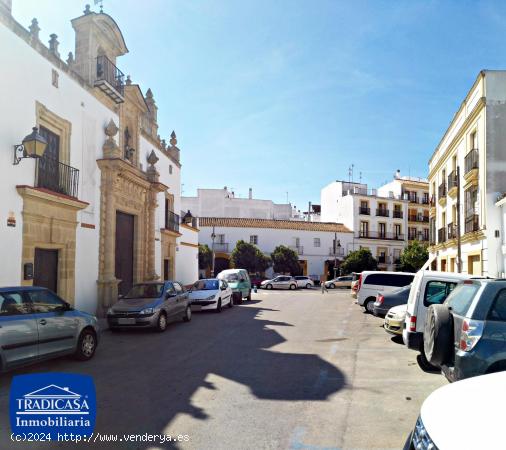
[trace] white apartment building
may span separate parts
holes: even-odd
[[[408,243],[415,240],[420,241],[425,244],[429,244],[429,187],[428,180],[416,177],[406,176],[401,176],[399,169],[395,174],[393,180],[378,188],[378,195],[382,197],[397,198],[402,198],[408,201],[407,232]]]
[[[270,255],[278,245],[284,245],[290,247],[298,253],[303,274],[317,279],[333,277],[334,262],[337,258],[337,266],[353,248],[353,233],[340,223],[331,223],[245,218],[222,218],[200,217],[199,222],[199,240],[201,244],[207,244],[210,248],[214,248],[215,256],[215,269],[216,273],[228,267],[231,253],[240,239],[257,246],[265,255]],[[267,271],[267,276],[272,275],[272,268]],[[213,243],[213,233],[215,237]],[[334,253],[334,244],[336,249]]]
[[[431,237],[430,253],[436,260],[433,266],[439,270],[457,272],[458,257],[457,236],[461,236],[461,272],[494,277],[504,276],[506,247],[503,213],[503,200],[498,201],[506,190],[506,178],[503,171],[506,166],[506,71],[494,71],[484,70],[479,73],[473,85],[458,109],[429,162],[429,178],[431,201],[430,215]],[[460,205],[456,203],[460,196]]]
[[[252,190],[250,187],[248,198],[238,198],[233,191],[229,190],[226,186],[222,189],[198,189],[196,197],[185,196],[181,197],[182,210],[189,211],[195,216],[203,217],[255,218],[264,219],[291,220],[296,213],[291,204],[277,204],[270,200],[254,199]]]
[[[369,191],[366,184],[341,181],[334,181],[321,190],[321,220],[325,222],[339,222],[353,232],[352,249],[356,250],[363,248],[369,249],[378,262],[379,268],[383,270],[394,270],[399,262],[401,253],[407,243],[408,213],[409,200],[404,199],[403,194],[395,194],[394,191],[387,190],[387,195],[381,196],[379,190],[373,189]]]
[[[139,86],[123,75],[116,65],[128,50],[122,33],[115,21],[108,14],[92,12],[88,5],[82,15],[72,20],[76,38],[75,52],[64,61],[59,57],[57,36],[52,34],[48,47],[41,42],[36,19],[27,30],[12,17],[11,0],[0,0],[0,53],[4,69],[0,86],[3,125],[0,129],[0,218],[0,244],[4,257],[0,265],[0,285],[46,286],[81,310],[101,314],[135,282],[175,278],[188,285],[198,277],[198,230],[193,222],[181,226],[179,217],[181,174],[180,153],[174,131],[168,144],[158,136],[157,107],[151,89],[143,93]],[[33,127],[45,142],[43,155],[29,158],[28,145],[20,146]]]

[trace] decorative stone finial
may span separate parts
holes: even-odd
[[[39,40],[39,36],[40,28],[38,24],[38,22],[36,18],[33,18],[30,26],[29,27],[31,38],[31,39],[35,40]]]
[[[147,172],[148,180],[152,182],[158,182],[159,180],[159,174],[157,170],[156,169],[155,165],[159,160],[159,159],[154,151],[155,150],[152,150],[147,159],[147,161],[149,165],[146,172]]]
[[[74,57],[72,52],[69,52],[68,55],[67,61],[66,61],[68,65],[72,65],[74,62]]]
[[[152,100],[153,98],[153,94],[150,88],[148,88],[148,90],[146,92],[146,99]]]
[[[147,159],[147,162],[152,166],[154,166],[159,160],[159,159],[154,151],[155,150],[152,150]]]
[[[83,12],[84,15],[88,15],[91,14],[90,5],[88,4],[85,5],[85,10]]]
[[[163,150],[166,150],[167,144],[166,145],[166,141],[167,140],[163,139],[162,138],[161,143]]]
[[[132,83],[130,75],[127,75],[126,81],[126,85],[131,85]]]
[[[104,158],[121,158],[121,151],[114,138],[114,137],[118,132],[118,128],[112,119],[111,119],[107,126],[105,127],[104,131],[107,137],[107,138],[103,146],[103,150]]]
[[[113,120],[112,118],[104,130],[109,139],[113,139],[113,138],[117,133],[119,129],[118,128]]]
[[[171,138],[170,141],[169,141],[171,145],[172,146],[176,146],[177,144],[177,140],[176,136],[175,131],[172,131],[171,136],[170,134]]]
[[[50,35],[49,46],[49,51],[54,55],[59,58],[60,56],[58,49],[59,43],[57,39],[57,35],[53,33],[53,34]]]

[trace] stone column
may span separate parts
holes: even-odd
[[[157,201],[156,197],[158,192],[157,188],[159,179],[159,174],[154,166],[159,160],[154,151],[153,150],[147,159],[149,166],[147,170],[147,174],[148,180],[152,183],[147,195],[147,218],[146,222],[147,226],[146,234],[147,244],[147,278],[150,280],[156,280],[160,277],[156,274],[155,265],[155,214],[157,205]]]

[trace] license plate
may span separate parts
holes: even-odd
[[[123,325],[127,325],[134,324],[136,323],[135,318],[118,318],[118,324]]]

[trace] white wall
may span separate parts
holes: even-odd
[[[179,229],[182,235],[178,240],[176,255],[176,279],[186,285],[194,283],[198,278],[198,248],[194,246],[198,245],[199,233],[183,226]]]

